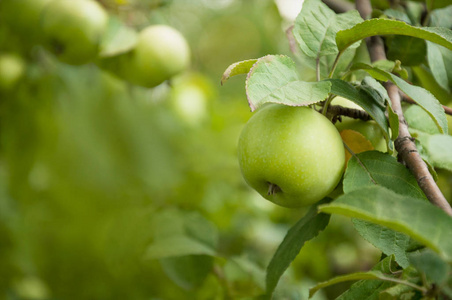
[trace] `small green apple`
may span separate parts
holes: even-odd
[[[170,26],[162,25],[153,25],[146,28],[139,33],[137,44],[133,50],[124,57],[121,66],[125,79],[137,85],[148,87],[153,87],[158,85],[185,70],[188,66],[190,62],[190,50],[187,42],[180,32]]]
[[[333,124],[325,117],[313,109],[305,107],[293,107],[276,104],[269,104],[258,110],[250,119],[245,126],[240,136],[238,147],[238,154],[241,170],[246,182],[265,198],[276,204],[286,207],[298,207],[310,205],[320,200],[332,192],[340,180],[344,170],[345,160],[344,147],[339,133]]]
[[[364,121],[357,119],[349,118],[351,117],[341,116],[342,121],[338,121],[335,125],[339,131],[347,130],[353,130],[358,132],[362,134],[366,139],[370,141],[376,151],[387,152],[387,147],[385,138],[381,129],[375,121]],[[341,97],[337,97],[333,99],[331,105],[340,105],[344,107],[358,109],[363,109],[353,102],[345,98]]]
[[[98,55],[100,41],[107,28],[108,19],[108,15],[102,7],[97,2],[90,0],[54,0],[47,5],[43,11],[41,17],[41,25],[45,38],[47,48],[55,54],[62,61],[69,64],[78,65],[86,63],[94,59]]]
[[[7,90],[12,88],[24,74],[25,70],[25,63],[19,55],[11,53],[0,54],[0,90]]]

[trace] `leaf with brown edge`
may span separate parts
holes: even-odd
[[[247,76],[246,83],[246,95],[252,112],[265,103],[277,103],[292,106],[305,106],[322,101],[328,96],[331,88],[331,83],[327,81],[315,82],[305,82],[300,80],[297,72],[295,63],[290,57],[282,55],[268,55],[258,59],[251,69]]]
[[[221,81],[221,85],[223,85],[230,77],[242,74],[247,74],[258,59],[251,59],[247,60],[241,61],[230,65],[225,71],[223,74]]]

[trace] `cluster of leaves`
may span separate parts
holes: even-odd
[[[311,289],[311,295],[321,288],[339,282],[349,280],[359,280],[338,299],[392,299],[396,298],[413,299],[443,296],[451,297],[450,264],[452,260],[452,241],[450,237],[452,218],[440,209],[428,203],[412,174],[394,158],[393,142],[398,138],[398,119],[391,106],[391,102],[382,83],[390,81],[416,103],[408,120],[426,159],[431,165],[451,171],[452,151],[452,137],[448,134],[448,125],[445,112],[434,92],[408,82],[413,79],[413,73],[424,72],[426,66],[418,66],[426,60],[430,68],[428,72],[436,86],[440,86],[449,98],[451,75],[446,66],[452,57],[452,33],[447,15],[452,7],[429,7],[430,25],[447,27],[419,27],[420,15],[414,17],[411,11],[388,9],[375,18],[364,21],[356,10],[337,15],[319,0],[306,0],[288,37],[296,40],[298,47],[294,52],[301,64],[314,66],[316,73],[316,82],[299,76],[296,63],[289,57],[282,55],[270,55],[233,64],[224,72],[222,83],[234,75],[246,74],[246,95],[252,111],[269,102],[293,106],[321,107],[326,114],[330,101],[336,96],[347,98],[362,107],[379,126],[384,133],[388,147],[388,154],[375,151],[364,152],[352,158],[348,163],[343,181],[343,194],[333,201],[327,199],[312,208],[287,234],[267,268],[266,279],[266,298],[271,296],[281,276],[300,251],[305,242],[313,238],[328,225],[330,213],[353,217],[355,227],[362,237],[379,249],[387,258],[383,260],[369,272],[349,274],[319,284]],[[372,64],[358,52],[365,47],[364,39],[376,35],[387,36],[386,41],[389,45],[388,58],[396,61],[378,61]]]

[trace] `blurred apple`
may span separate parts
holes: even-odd
[[[202,74],[193,73],[176,78],[173,83],[170,100],[171,106],[174,112],[186,123],[192,126],[197,126],[207,119],[209,115],[208,108],[209,110],[209,98],[211,97],[214,90],[210,81]]]
[[[89,62],[97,56],[99,49],[99,43],[107,27],[108,15],[102,7],[97,2],[90,0],[80,0],[76,1],[68,0],[54,0],[47,5],[43,11],[41,18],[41,25],[46,43],[46,47],[58,57],[62,61],[69,64],[78,65]]]
[[[0,90],[7,90],[13,87],[20,79],[24,75],[25,69],[25,63],[19,55],[11,53],[0,54]]]
[[[162,25],[154,25],[146,28],[140,32],[136,46],[125,59],[124,74],[127,80],[135,84],[146,87],[153,87],[158,85],[185,70],[188,66],[190,62],[190,50],[187,42],[180,32],[170,26]]]

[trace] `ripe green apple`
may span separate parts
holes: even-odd
[[[238,151],[239,164],[246,182],[268,200],[276,204],[286,207],[298,207],[310,205],[320,200],[333,191],[340,180],[344,170],[345,162],[345,155],[342,140],[335,126],[325,117],[313,109],[306,107],[294,107],[276,104],[268,104],[257,111],[246,124],[239,138]]]
[[[134,49],[123,58],[121,69],[126,80],[137,85],[148,87],[153,87],[158,85],[186,69],[190,62],[190,50],[187,42],[180,32],[170,26],[162,25],[153,25],[146,28],[139,33],[137,44]]]
[[[21,57],[15,54],[11,53],[0,54],[0,90],[7,90],[13,87],[24,74],[25,70],[25,63]]]
[[[342,121],[335,124],[338,130],[341,131],[348,129],[356,131],[362,134],[366,139],[370,141],[376,151],[387,152],[387,147],[385,138],[381,129],[375,121],[365,121],[344,116],[341,116]],[[363,109],[357,105],[353,102],[345,98],[341,97],[337,97],[333,99],[331,105],[340,105],[344,107],[352,108],[357,109]]]
[[[102,7],[96,2],[92,0],[54,0],[47,5],[43,11],[41,17],[41,25],[46,43],[47,48],[55,54],[62,61],[69,64],[78,65],[86,63],[94,59],[98,55],[100,41],[107,28],[108,19],[108,15]]]

